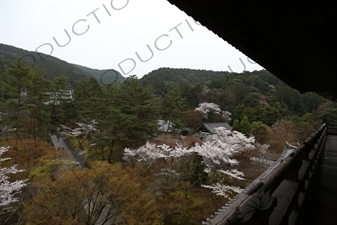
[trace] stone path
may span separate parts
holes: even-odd
[[[54,147],[55,147],[56,150],[63,147],[65,152],[69,153],[68,154],[61,157],[61,159],[66,160],[77,162],[76,158],[74,157],[72,153],[69,149],[67,145],[65,143],[62,137],[62,136],[58,139],[56,135],[51,135],[50,133],[50,137]]]

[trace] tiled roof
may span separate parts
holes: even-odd
[[[203,125],[209,132],[213,134],[218,133],[214,130],[216,129],[214,128],[223,127],[227,129],[230,130],[233,128],[227,123],[203,123]],[[199,130],[202,128],[197,129]]]

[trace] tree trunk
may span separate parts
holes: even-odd
[[[34,143],[35,149],[37,147],[36,142],[37,144],[36,139],[36,111],[34,107],[33,109],[33,131]]]
[[[114,142],[112,139],[111,144],[110,151],[108,159],[108,163],[111,164],[112,164],[111,158],[112,160],[113,150]]]

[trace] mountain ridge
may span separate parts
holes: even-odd
[[[10,66],[14,62],[20,58],[24,58],[30,66],[38,68],[43,71],[44,75],[48,78],[51,78],[58,75],[64,75],[68,77],[70,85],[74,87],[77,85],[80,80],[91,76],[95,78],[101,83],[122,82],[126,79],[119,72],[113,69],[103,69],[105,70],[94,69],[84,66],[70,63],[66,61],[56,57],[42,53],[27,50],[13,46],[0,43],[0,71],[5,71],[5,65]]]

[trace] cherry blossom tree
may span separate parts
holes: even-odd
[[[128,160],[132,158],[144,163],[147,163],[147,166],[151,166],[157,159],[173,159],[180,158],[186,155],[197,154],[202,157],[202,162],[205,166],[204,172],[208,174],[211,179],[209,179],[211,184],[203,185],[203,187],[212,189],[215,194],[228,197],[228,192],[239,192],[242,190],[238,187],[232,186],[227,184],[223,184],[224,177],[229,177],[232,179],[244,180],[244,175],[242,172],[235,169],[231,169],[231,166],[238,165],[239,161],[234,158],[237,153],[250,149],[254,149],[254,145],[255,140],[254,137],[247,137],[241,133],[236,131],[232,132],[224,128],[220,127],[216,129],[219,138],[217,140],[207,141],[188,149],[178,145],[173,148],[166,145],[158,145],[149,143],[139,148],[134,150],[126,148],[124,151],[124,159]]]
[[[232,132],[222,127],[217,127],[219,128],[215,128],[218,134],[218,139],[204,142],[201,146],[198,144],[190,150],[197,153],[203,157],[204,162],[207,166],[211,166],[215,167],[222,168],[227,165],[233,166],[239,163],[236,159],[232,158],[234,154],[238,153],[248,148],[254,148],[253,144],[254,142],[254,137],[246,138],[242,133],[235,131]]]
[[[228,111],[222,111],[219,105],[215,104],[216,103],[212,103],[202,102],[204,103],[200,103],[196,109],[195,107],[195,110],[201,113],[205,119],[208,119],[209,113],[212,112],[217,115],[221,115],[226,121],[230,121],[231,119],[230,115],[231,116],[232,114]]]
[[[182,179],[188,177],[188,173],[185,169],[188,165],[184,162],[192,152],[186,148],[178,144],[174,147],[171,147],[165,144],[159,145],[147,142],[144,146],[134,150],[127,148],[124,149],[124,159],[127,160],[134,159],[140,162],[140,164],[148,169],[152,168],[154,172],[153,175],[153,188],[152,192],[157,192],[159,197],[160,195],[164,200],[169,192],[173,190],[183,183]],[[186,186],[184,191],[188,192],[188,188]],[[159,161],[161,163],[154,164]]]
[[[222,116],[225,120],[230,121],[232,120],[231,115],[233,114],[231,112],[227,111],[222,111]]]
[[[70,129],[70,128],[63,125],[62,126],[63,129],[65,129],[65,132],[69,135],[76,137],[80,135],[87,136],[92,132],[98,131],[97,130],[94,126],[97,122],[96,122],[93,120],[88,123],[89,124],[83,123],[75,123],[78,127],[79,128]]]
[[[220,106],[214,103],[210,103],[204,102],[202,104],[201,102],[195,110],[200,112],[203,116],[203,117],[207,119],[208,118],[208,114],[212,109],[214,112],[214,113],[219,115],[221,114],[221,110]]]
[[[25,171],[20,169],[19,168],[18,170],[17,165],[13,165],[10,167],[1,167],[1,164],[5,161],[9,160],[11,158],[0,158],[0,214],[3,213],[13,210],[11,206],[13,202],[14,203],[18,201],[18,197],[16,197],[16,194],[20,193],[22,188],[27,185],[26,180],[21,180],[11,181],[10,182],[8,174],[14,174]],[[0,156],[1,156],[11,148],[9,147],[0,147]]]
[[[91,136],[91,134],[98,131],[95,127],[95,123],[96,124],[98,123],[94,120],[93,120],[88,123],[74,123],[79,127],[72,129],[63,125],[61,125],[62,129],[65,134],[70,136],[76,138],[79,147],[81,152],[79,154],[81,155],[87,153],[88,149],[88,148],[85,147],[85,141],[90,140]]]
[[[248,149],[254,149],[254,137],[250,137],[248,138],[240,132],[234,131],[232,132],[222,127],[216,128],[218,135],[218,140],[206,141],[201,145],[197,145],[190,150],[202,156],[205,167],[205,172],[208,174],[210,182],[214,184],[206,185],[202,185],[203,187],[212,189],[213,193],[224,197],[228,197],[228,192],[239,192],[242,190],[238,187],[223,184],[224,179],[226,176],[232,179],[244,180],[244,173],[235,169],[231,169],[231,167],[239,164],[238,160],[234,158],[235,154],[239,153]]]
[[[203,185],[201,186],[207,188],[212,189],[212,192],[220,196],[222,196],[226,198],[230,198],[229,197],[228,193],[230,192],[234,192],[239,193],[244,190],[238,187],[224,184],[220,183],[215,183],[217,184],[209,185]]]
[[[124,160],[128,160],[132,158],[140,162],[148,167],[150,167],[156,160],[160,159],[164,159],[168,160],[169,158],[173,159],[174,158],[179,158],[185,155],[190,154],[193,152],[191,151],[186,148],[185,148],[178,144],[175,148],[171,148],[171,147],[165,144],[159,145],[155,145],[157,144],[147,142],[145,145],[135,150],[127,148],[124,149]]]

